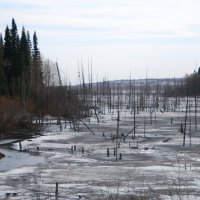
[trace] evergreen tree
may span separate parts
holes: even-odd
[[[21,92],[21,96],[25,98],[29,92],[30,90],[31,71],[30,68],[31,61],[30,60],[30,51],[28,42],[24,27],[23,27],[20,41],[19,52],[20,68],[21,74],[20,74]]]
[[[15,77],[17,77],[21,74],[21,70],[19,68],[19,56],[18,58],[19,50],[19,38],[18,33],[17,26],[13,17],[12,21],[12,25],[10,30],[11,42],[11,61],[14,73],[15,73]]]
[[[22,29],[22,33],[20,41],[20,49],[19,47],[20,59],[21,71],[25,71],[26,73],[30,73],[31,56],[31,52],[29,42],[26,35],[24,27]]]
[[[37,32],[34,32],[33,37],[33,60],[36,60],[40,58],[40,52],[38,48],[38,39],[36,33]]]
[[[4,46],[4,54],[3,59],[4,57],[4,62],[6,66],[10,66],[11,64],[11,38],[10,31],[8,27],[8,25],[5,30],[5,34],[4,41],[5,41]]]
[[[1,32],[0,34],[0,44],[2,47],[3,44],[3,40]]]
[[[33,44],[32,61],[32,94],[35,99],[37,103],[38,110],[41,110],[44,105],[42,105],[41,95],[43,87],[43,80],[42,63],[40,53],[38,46],[38,41],[37,37],[36,32],[34,32],[33,37]]]
[[[4,69],[6,76],[8,84],[8,90],[10,95],[12,95],[13,91],[13,80],[12,76],[13,78],[12,64],[11,59],[12,61],[11,44],[11,39],[10,30],[7,25],[5,30],[4,43],[3,61],[4,65]]]
[[[43,85],[43,80],[42,63],[40,53],[38,46],[38,41],[37,37],[36,32],[34,32],[33,39],[33,45],[32,60],[33,64],[32,68],[33,66],[32,72],[33,70],[33,77],[35,84]]]
[[[16,24],[14,18],[12,20],[11,29],[8,28],[8,26],[6,27],[5,32],[5,36],[4,41],[5,39],[4,50],[4,66],[9,88],[9,93],[11,96],[19,93],[20,89],[20,77],[21,71],[20,73],[19,56],[19,38]]]
[[[32,57],[31,53],[32,47],[30,36],[30,34],[28,30],[26,34],[26,35],[28,47],[28,53],[30,57],[29,59],[30,61],[30,65],[32,62]]]
[[[3,64],[4,48],[2,36],[1,32],[0,35],[0,95],[7,95],[8,93],[7,79],[5,73],[3,65]]]
[[[12,45],[13,49],[16,49],[16,51],[19,45],[19,37],[16,23],[15,22],[14,17],[12,20],[12,24],[10,32],[11,33],[11,37]]]
[[[13,85],[13,94],[11,95],[16,95],[20,94],[21,82],[20,78],[21,74],[21,69],[22,69],[19,62],[20,62],[19,49],[19,44],[20,44],[18,32],[16,23],[15,22],[14,18],[13,17],[10,31],[11,39],[11,57],[12,69],[13,75],[12,73]]]
[[[1,75],[4,72],[7,82],[8,90],[10,96],[20,95],[26,97],[32,90],[32,92],[38,100],[39,93],[43,87],[43,74],[41,57],[40,52],[38,46],[38,39],[35,31],[33,37],[33,48],[32,46],[29,31],[25,32],[25,27],[22,28],[21,37],[19,38],[17,26],[13,17],[11,25],[11,29],[7,26],[5,30],[4,45],[3,49],[2,54],[1,68],[3,68],[3,72],[1,69]],[[1,35],[0,42],[3,43],[2,37]]]

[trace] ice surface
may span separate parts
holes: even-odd
[[[183,136],[179,131],[181,121],[184,119],[184,112],[172,112],[156,113],[156,124],[154,120],[151,125],[148,112],[137,114],[137,123],[136,136],[134,139],[131,133],[124,142],[122,137],[119,138],[120,146],[119,150],[118,148],[118,161],[114,155],[114,149],[116,146],[116,140],[111,140],[112,136],[116,134],[116,111],[113,116],[111,113],[104,115],[100,115],[100,122],[98,125],[95,118],[91,118],[89,126],[95,133],[95,135],[91,134],[86,127],[80,124],[80,132],[74,132],[69,128],[61,130],[59,126],[53,125],[43,132],[44,135],[21,142],[23,148],[29,149],[30,152],[19,152],[19,146],[18,142],[13,140],[5,141],[1,141],[0,144],[4,144],[8,142],[12,143],[12,149],[5,148],[1,146],[0,151],[6,155],[5,159],[0,160],[0,178],[0,195],[5,197],[6,191],[19,193],[16,198],[25,198],[21,190],[26,191],[26,195],[33,196],[34,192],[31,188],[41,192],[41,199],[45,199],[43,194],[50,194],[49,199],[55,199],[55,183],[59,182],[59,189],[60,199],[78,199],[79,195],[87,199],[97,199],[108,196],[108,194],[131,194],[138,195],[142,193],[149,195],[152,193],[157,197],[164,199],[178,199],[177,189],[180,189],[181,199],[198,199],[200,172],[200,153],[199,151],[200,137],[196,131],[192,128],[192,144],[190,148],[189,134],[186,137],[186,147],[182,147]],[[121,112],[120,134],[129,132],[133,127],[133,116],[129,111]],[[145,134],[143,124],[145,115],[146,121]],[[119,160],[119,153],[122,153],[122,160]],[[173,118],[173,124],[169,123],[172,116]],[[109,147],[109,156],[107,156],[107,150]],[[186,190],[189,195],[184,195]],[[167,194],[171,191],[171,196]]]

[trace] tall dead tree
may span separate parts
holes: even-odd
[[[116,158],[116,162],[118,159],[118,144],[119,130],[119,126],[120,116],[120,112],[118,109],[117,116],[117,125],[116,138],[116,153],[115,151]]]
[[[188,110],[189,98],[189,90],[187,82],[186,85],[187,94],[186,101],[186,106],[185,117],[184,126],[183,141],[183,146],[185,146],[186,131],[187,125]]]
[[[134,87],[133,96],[134,94],[133,99],[134,113],[134,127],[136,127],[136,97],[135,84],[135,80],[134,83]],[[134,129],[134,139],[136,134],[136,129]]]

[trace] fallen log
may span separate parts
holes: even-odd
[[[163,143],[165,143],[169,141],[170,140],[172,139],[170,138],[168,138],[164,140],[163,139]]]
[[[124,136],[124,140],[127,136],[128,138],[128,135],[136,129],[139,125],[135,125],[137,126],[133,127],[133,129],[132,129],[125,135]]]
[[[95,135],[94,131],[92,131],[88,125],[82,120],[80,118],[80,122],[82,122],[82,123],[91,133]]]

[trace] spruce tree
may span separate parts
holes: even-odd
[[[25,73],[30,73],[30,69],[31,59],[30,60],[31,55],[30,52],[31,52],[28,39],[27,38],[24,27],[23,26],[22,31],[20,42],[20,46],[19,50],[20,56],[20,60],[21,70],[27,72]]]
[[[31,55],[32,46],[31,42],[30,35],[29,31],[27,31],[26,35],[28,47],[28,50],[27,48],[29,57],[30,65],[32,62],[32,53]]]
[[[5,30],[4,43],[3,61],[4,65],[4,69],[6,76],[8,84],[8,89],[9,95],[12,95],[13,93],[13,79],[12,62],[12,58],[11,54],[12,56],[11,49],[11,39],[10,30],[8,26],[7,26]]]
[[[8,85],[7,80],[4,69],[3,64],[4,48],[2,36],[1,32],[0,34],[0,95],[8,95]]]
[[[21,96],[26,97],[28,94],[30,90],[31,72],[31,58],[30,60],[31,54],[30,56],[31,49],[30,51],[28,40],[25,32],[25,28],[23,27],[20,41],[19,52],[20,66],[21,76],[20,74],[21,86]]]
[[[38,39],[35,31],[34,30],[33,39],[33,59],[35,60],[39,59],[40,55],[40,52],[38,48]]]
[[[3,40],[1,32],[0,35],[0,45],[3,46]]]
[[[38,39],[36,33],[37,32],[34,32],[33,37],[33,44],[32,61],[32,92],[33,96],[35,99],[37,103],[38,112],[39,111],[40,111],[44,105],[42,105],[41,95],[43,87],[43,78],[42,67],[42,63],[40,53],[38,46]]]
[[[36,32],[34,32],[33,39],[33,48],[32,57],[33,67],[32,65],[33,69],[32,68],[33,72],[33,78],[36,85],[41,85],[43,84],[43,80],[42,63],[40,53],[38,46],[38,41],[37,37]]]
[[[5,41],[4,46],[4,57],[3,55],[5,65],[8,66],[12,65],[11,64],[11,37],[9,27],[7,26],[5,30],[5,34],[4,41]]]
[[[11,31],[11,60],[12,64],[13,80],[13,93],[14,95],[18,95],[20,92],[21,82],[20,77],[22,72],[21,71],[20,63],[19,57],[20,59],[19,52],[19,44],[20,44],[18,32],[16,23],[15,22],[14,17],[12,20],[11,28],[10,33]]]
[[[12,47],[17,50],[17,49],[19,45],[19,37],[16,23],[15,22],[14,17],[12,20],[12,24],[10,32],[11,34]]]
[[[8,28],[8,26],[6,27],[5,32],[5,36],[4,41],[5,39],[4,50],[4,65],[6,76],[8,81],[9,93],[11,96],[19,93],[20,89],[20,74],[21,74],[19,62],[19,38],[16,24],[14,18],[12,20],[11,29]]]
[[[19,68],[19,56],[18,58],[19,50],[19,37],[16,23],[15,22],[14,17],[12,20],[12,25],[10,30],[11,42],[11,59],[13,70],[15,74],[16,77],[20,75],[21,73],[20,69]]]

